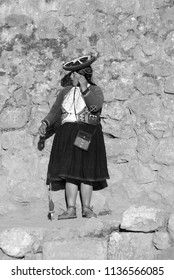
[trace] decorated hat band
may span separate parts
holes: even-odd
[[[87,56],[82,56],[72,60],[66,63],[62,66],[64,70],[69,71],[78,71],[87,67],[91,65],[97,58],[96,56],[86,55]]]

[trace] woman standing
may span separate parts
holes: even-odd
[[[102,91],[92,80],[92,69],[90,65],[95,61],[95,57],[84,56],[69,62],[63,65],[63,69],[70,71],[70,77],[72,81],[72,85],[67,86],[59,93],[55,102],[47,116],[43,120],[39,130],[40,135],[44,136],[47,128],[57,124],[56,132],[53,143],[48,167],[47,180],[48,185],[55,183],[65,186],[65,193],[67,209],[64,213],[58,216],[58,219],[65,219],[76,218],[76,200],[79,189],[82,203],[82,217],[88,218],[97,217],[90,206],[93,190],[107,187],[106,179],[109,178],[107,167],[106,153],[102,129],[100,122],[100,116],[104,99]]]

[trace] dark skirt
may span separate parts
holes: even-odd
[[[67,122],[62,125],[58,128],[54,137],[48,168],[47,179],[47,185],[51,184],[53,187],[55,184],[57,189],[64,188],[67,181],[75,184],[79,186],[82,183],[94,186],[93,187],[93,191],[107,187],[107,183],[106,179],[110,179],[109,178],[104,140],[101,124],[95,125],[73,123]],[[88,133],[93,134],[91,143],[90,143],[88,151],[85,151],[80,148],[76,147],[74,144],[75,139],[79,130],[82,130]]]

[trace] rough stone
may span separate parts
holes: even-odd
[[[131,161],[130,161],[128,166],[129,168],[130,175],[133,179],[136,182],[140,184],[152,182],[156,180],[156,174],[148,165],[144,164],[141,161],[133,160]]]
[[[152,240],[153,236],[150,232],[150,234],[140,233],[120,233],[114,232],[110,235],[109,239],[108,250],[108,259],[111,260],[140,260],[153,259],[154,249],[153,250]]]
[[[146,124],[146,128],[147,132],[155,136],[155,137],[160,139],[161,138],[164,136],[165,132],[169,130],[168,122],[163,119],[149,119]]]
[[[173,242],[174,242],[174,214],[172,213],[169,218],[167,228]]]
[[[163,200],[166,205],[166,210],[167,212],[167,208],[171,206],[173,207],[174,199],[174,187],[173,182],[166,181],[162,179],[160,180],[159,181],[156,186],[155,192],[161,196]]]
[[[83,238],[83,243],[81,238],[76,238],[69,240],[65,240],[44,242],[43,247],[43,259],[46,260],[51,260],[49,259],[56,260],[106,260],[107,258],[107,240],[105,239],[91,238]]]
[[[150,161],[152,158],[153,153],[158,144],[153,135],[151,135],[148,133],[143,133],[139,135],[138,134],[137,140],[137,144],[136,149],[138,153],[138,157],[141,161],[146,162]]]
[[[160,85],[158,81],[152,78],[143,77],[141,78],[136,81],[135,80],[135,85],[137,88],[141,93],[146,95],[155,93],[159,94],[161,92]]]
[[[108,158],[112,158],[115,163],[118,163],[127,162],[134,158],[136,158],[136,150],[137,140],[136,138],[124,139],[113,138],[105,137],[105,140],[106,150]]]
[[[119,121],[123,118],[125,112],[124,108],[120,105],[118,101],[114,102],[111,103],[113,104],[105,104],[105,105],[102,111],[102,115],[106,118],[108,117]]]
[[[8,108],[4,108],[1,114],[0,123],[0,128],[3,129],[10,129],[12,128],[17,129],[21,128],[25,126],[28,120],[29,116],[29,112],[28,108],[16,108],[6,107]]]
[[[163,230],[159,230],[155,232],[153,236],[153,243],[155,247],[159,250],[164,250],[170,248],[172,244],[171,243],[170,237],[167,231]]]
[[[139,96],[132,99],[127,105],[130,110],[135,113],[136,116],[141,117],[148,119],[151,117],[159,119],[159,118],[161,114],[161,101],[157,98],[153,96],[153,98],[150,94],[150,96]]]
[[[174,80],[174,75],[171,76],[166,78],[164,86],[164,90],[167,94],[168,93],[174,94],[174,85],[173,78]]]
[[[148,232],[153,231],[159,228],[160,227],[165,226],[166,220],[165,213],[159,209],[152,208],[145,206],[132,206],[126,210],[123,214],[123,216],[121,224],[121,228],[126,230]]]
[[[122,121],[118,123],[116,122],[112,119],[106,118],[108,119],[103,119],[102,122],[103,127],[103,131],[108,134],[111,135],[116,138],[127,139],[135,137],[135,132],[134,132],[130,118],[126,117],[122,120]]]
[[[24,230],[18,229],[12,228],[14,229],[9,229],[5,231],[0,234],[0,248],[8,255],[14,257],[22,257],[28,252],[30,252],[34,241],[33,240],[31,236]]]
[[[159,170],[159,177],[166,181],[168,181],[174,183],[174,167],[173,165],[169,166],[163,165]]]
[[[31,136],[27,134],[26,130],[22,130],[20,131],[12,131],[4,132],[2,135],[2,142],[1,144],[3,149],[6,150],[18,149],[22,149],[30,147],[32,147],[33,143],[33,140]]]
[[[155,150],[154,154],[154,158],[155,162],[164,164],[171,165],[174,163],[174,142],[173,137],[171,137],[167,138],[161,139],[159,144]]]

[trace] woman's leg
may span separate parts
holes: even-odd
[[[67,206],[67,210],[63,213],[60,215],[58,215],[58,220],[69,219],[78,217],[76,215],[76,201],[78,190],[78,186],[69,182],[66,182],[65,189],[65,197]]]
[[[96,217],[97,215],[95,214],[90,206],[92,196],[93,188],[91,185],[83,184],[82,182],[81,186],[81,190],[80,188],[81,193],[82,209],[82,217],[87,218]]]
[[[67,207],[72,206],[76,207],[75,206],[76,204],[76,200],[78,191],[78,186],[69,182],[66,182],[65,188],[65,192]]]
[[[91,185],[89,185],[82,183],[81,186],[80,190],[81,194],[82,205],[85,206],[90,206],[92,196],[93,188]]]

